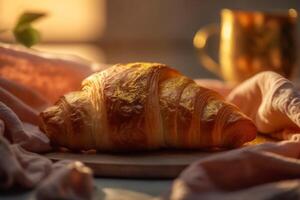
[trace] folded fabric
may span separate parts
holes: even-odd
[[[202,159],[194,163],[184,170],[178,178],[174,181],[170,192],[165,199],[187,200],[198,199],[270,199],[282,194],[293,195],[295,184],[299,186],[299,182],[291,182],[290,179],[300,179],[300,164],[299,160],[300,150],[300,142],[296,141],[285,141],[278,143],[266,143],[261,145],[248,147],[240,149],[217,154],[213,156]],[[264,188],[263,194],[257,193]],[[267,183],[273,183],[267,185]],[[298,192],[298,198],[300,197]],[[291,193],[286,193],[287,191]]]
[[[41,155],[31,152],[42,152],[51,150],[48,138],[35,126],[25,123],[23,124],[10,108],[0,102],[0,131],[0,156],[1,160],[0,165],[0,189],[5,189],[15,187],[32,188],[39,184],[38,194],[38,199],[45,199],[46,195],[48,199],[90,199],[91,197],[93,185],[91,170],[81,163],[72,161],[65,162],[61,162],[53,164],[49,159]],[[12,142],[11,144],[6,138],[7,138]],[[61,190],[65,188],[65,192]]]
[[[51,170],[51,161],[44,157],[40,155],[26,151],[21,147],[17,144],[11,145],[9,143],[4,137],[0,136],[0,156],[1,160],[0,165],[0,189],[7,189],[13,187],[32,188],[35,186],[49,174]]]
[[[30,124],[26,123],[23,124],[18,117],[11,109],[1,102],[0,103],[0,119],[3,120],[2,127],[2,131],[1,135],[3,135],[7,138],[14,144],[18,144],[24,148],[25,149],[32,152],[40,152],[38,153],[49,151],[51,150],[51,148],[49,140],[37,127]]]
[[[23,85],[20,84],[14,81],[3,78],[0,77],[1,93],[2,91],[1,95],[10,95],[8,94],[15,96],[15,101],[22,102],[24,102],[22,103],[29,106],[29,107],[34,109],[38,111],[42,111],[43,110],[50,105],[50,103],[48,99],[41,94],[40,94],[27,86]],[[6,102],[7,105],[11,107],[11,106],[7,104],[8,103],[12,103],[8,101],[9,102]],[[3,99],[3,97],[0,98]]]
[[[293,83],[288,80],[277,73],[268,71],[269,72],[263,72],[247,80],[238,86],[227,96],[227,100],[238,106],[244,113],[253,119],[259,131],[263,133],[274,134],[272,133],[283,131],[284,129],[289,130],[294,133],[300,130],[300,93]]]
[[[36,200],[53,200],[62,199],[81,200],[85,200],[92,199],[93,189],[93,178],[91,169],[86,166],[80,162],[76,161],[61,161],[52,165],[52,169],[54,172],[37,187],[36,192]]]
[[[93,177],[90,169],[80,162],[76,161],[62,161],[54,164],[47,158],[41,155],[24,150],[19,144],[11,144],[2,136],[0,136],[0,156],[1,160],[0,165],[0,190],[8,189],[18,187],[20,188],[29,189],[37,187],[35,194],[37,200],[55,200],[59,199],[82,200],[87,200],[92,199],[93,189]]]
[[[88,61],[75,56],[65,55],[51,54],[18,46],[0,43],[0,59],[1,65],[0,76],[13,81],[32,89],[49,101],[53,103],[61,96],[66,93],[80,88],[81,84],[81,80],[96,70],[99,70],[105,66]]]

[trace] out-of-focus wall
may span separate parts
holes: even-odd
[[[286,11],[290,8],[294,8],[300,12],[300,0],[107,0],[107,22],[105,34],[103,39],[108,41],[117,40],[191,40],[195,32],[201,27],[207,24],[212,23],[219,22],[219,16],[220,10],[224,8],[250,10],[275,11]],[[300,20],[298,20],[298,28],[300,28]],[[298,31],[299,37],[300,35],[300,31]]]
[[[249,10],[284,11],[290,8],[294,8],[300,12],[300,0],[41,0],[0,0],[0,29],[11,29],[16,22],[20,14],[25,11],[44,11],[48,13],[48,17],[35,23],[35,25],[43,34],[44,41],[49,42],[91,42],[99,40],[102,41],[148,41],[158,40],[162,41],[171,40],[190,40],[198,29],[206,24],[219,22],[219,14],[221,9],[225,8]],[[5,33],[0,38],[9,35]]]

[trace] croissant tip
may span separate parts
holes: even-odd
[[[234,123],[228,127],[224,135],[224,146],[229,147],[233,147],[233,148],[242,146],[242,145],[255,139],[257,134],[257,129],[253,122],[252,121],[247,119],[248,120],[242,120],[235,123]]]
[[[60,114],[59,116],[60,111],[60,107],[58,105],[54,105],[41,112],[39,116],[40,116],[41,121],[40,126],[39,128],[43,131],[52,142],[55,141],[57,133],[61,130],[62,120],[61,122],[62,118]]]

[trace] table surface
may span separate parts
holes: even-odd
[[[171,186],[172,180],[149,180],[127,179],[122,179],[100,178],[95,178],[94,181],[95,185],[94,200],[131,200],[133,199],[146,200],[165,194]],[[29,200],[33,199],[34,193],[33,191],[15,192],[17,191],[5,191],[4,194],[0,192],[0,200]]]

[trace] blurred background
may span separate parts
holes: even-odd
[[[167,64],[194,78],[202,77],[209,78],[216,78],[216,76],[208,71],[199,64],[193,44],[193,38],[198,29],[210,23],[219,23],[220,17],[220,10],[224,8],[248,10],[277,11],[283,12],[294,7],[299,13],[300,7],[300,0],[183,0],[63,0],[0,0],[0,29],[12,29],[18,18],[24,11],[31,11],[46,12],[48,16],[33,24],[42,34],[42,43],[32,48],[53,52],[73,54],[98,62],[113,64],[140,61],[159,62]],[[218,59],[218,35],[210,43],[208,50],[214,58]],[[0,41],[9,42],[14,42],[11,32],[6,32],[0,35]],[[300,38],[299,23],[298,19],[298,38]]]

